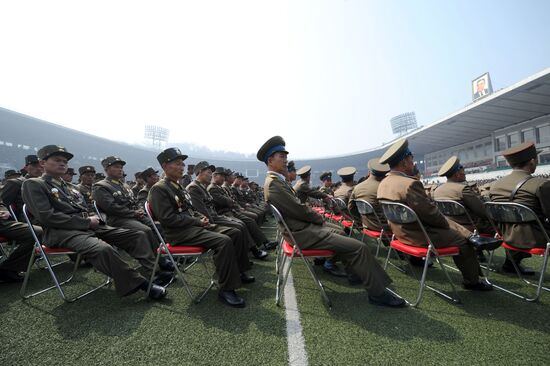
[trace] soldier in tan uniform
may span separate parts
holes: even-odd
[[[495,241],[490,238],[481,238],[473,236],[471,232],[462,226],[445,218],[431,200],[427,197],[422,183],[412,177],[414,162],[412,153],[408,148],[408,140],[400,139],[389,148],[380,159],[380,163],[389,165],[391,170],[380,184],[377,193],[377,199],[398,202],[402,203],[413,209],[424,225],[429,236],[436,249],[451,246],[460,246],[460,254],[452,258],[464,277],[463,288],[481,291],[492,290],[492,285],[478,280],[481,272],[474,248],[471,244],[480,244]],[[390,222],[390,227],[394,235],[405,244],[416,246],[426,246],[424,236],[417,223],[407,224],[395,224]]]
[[[330,196],[334,196],[334,192],[332,189],[332,173],[330,172],[324,172],[320,175],[320,179],[323,183],[323,185],[318,190]]]
[[[550,234],[550,224],[549,220],[550,214],[550,180],[540,177],[531,176],[536,170],[538,162],[536,146],[531,142],[526,142],[504,151],[503,155],[513,170],[510,174],[492,183],[490,190],[490,199],[495,202],[513,202],[522,204],[532,209],[544,225],[546,232]],[[546,247],[546,241],[544,235],[537,226],[526,224],[514,225],[504,225],[503,232],[504,242],[515,247],[522,248]],[[518,265],[521,259],[531,255],[517,251],[514,255],[514,259]],[[511,263],[507,260],[502,268],[506,271],[515,272]],[[535,272],[528,268],[519,266],[523,274],[531,274]]]
[[[377,195],[378,188],[380,184],[390,170],[389,165],[385,164],[380,164],[379,158],[374,158],[368,161],[368,166],[370,174],[368,178],[354,187],[348,203],[348,210],[358,218],[360,217],[364,228],[376,231],[381,231],[382,229],[378,223],[374,215],[360,216],[356,207],[352,200],[356,199],[363,200],[371,204],[383,226],[384,226],[384,230],[388,230],[389,228],[381,207],[378,202]]]
[[[311,173],[311,166],[307,165],[298,170],[296,173],[300,178],[297,182],[293,187],[296,192],[296,196],[299,198],[302,203],[306,203],[309,197],[318,199],[329,200],[329,196],[321,191],[312,189],[310,185]]]
[[[345,167],[338,170],[337,173],[341,178],[342,182],[341,186],[336,190],[334,192],[334,198],[339,198],[343,200],[347,204],[352,191],[354,187],[354,176],[357,170],[353,167]]]
[[[275,136],[267,141],[258,151],[257,158],[267,165],[268,170],[264,188],[265,199],[279,210],[282,214],[293,235],[303,249],[325,249],[334,250],[337,256],[345,263],[347,270],[359,277],[369,293],[369,302],[379,305],[398,307],[406,305],[404,300],[391,294],[386,288],[392,281],[370,253],[368,247],[363,243],[355,239],[338,235],[323,227],[323,218],[306,205],[302,204],[295,194],[290,184],[286,181],[287,173],[287,153],[284,140],[279,136]]]

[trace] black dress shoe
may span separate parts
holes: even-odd
[[[275,249],[278,245],[278,242],[276,241],[270,241],[263,244],[265,250],[271,250]]]
[[[471,244],[473,244],[476,249],[484,250],[488,250],[489,251],[497,249],[502,244],[502,240],[493,238],[479,236],[475,235],[471,235],[468,240]]]
[[[234,290],[226,291],[220,290],[218,294],[218,298],[224,303],[230,306],[234,307],[241,308],[245,307],[245,303],[244,299],[237,295],[235,291]]]
[[[159,265],[160,269],[164,271],[173,272],[176,270],[175,266],[171,260],[167,257],[163,256],[159,259]]]
[[[320,258],[314,258],[314,265],[323,265],[325,263],[326,259],[322,257],[318,257]]]
[[[159,300],[167,296],[167,291],[164,287],[154,284],[151,287],[149,294],[149,298],[153,299],[154,300]]]
[[[15,283],[22,282],[24,278],[25,277],[18,275],[20,274],[14,271],[4,270],[0,270],[0,283]]]
[[[254,247],[252,247],[251,250],[252,255],[257,259],[263,260],[267,258],[268,254],[266,251],[260,250],[258,248]]]
[[[486,282],[477,282],[479,283],[471,284],[463,283],[463,288],[468,290],[477,291],[489,291],[493,290],[493,286],[490,284]]]
[[[405,307],[406,303],[404,299],[396,296],[389,292],[390,291],[385,290],[381,295],[377,296],[368,295],[369,303],[380,306],[395,307]]]
[[[255,278],[252,276],[251,276],[244,272],[243,271],[240,275],[241,282],[244,284],[249,284],[255,282]]]
[[[334,264],[333,263],[330,267],[324,266],[323,265],[323,270],[328,273],[334,276],[339,277],[347,277],[348,275],[345,271]]]
[[[531,276],[535,274],[535,272],[532,268],[526,267],[520,264],[521,263],[516,263],[517,266],[519,270],[520,274],[524,275]],[[514,268],[513,264],[508,260],[506,260],[503,265],[502,268],[503,272],[510,273],[516,273],[516,271]]]
[[[172,272],[158,272],[156,276],[154,277],[153,282],[156,285],[160,286],[165,287],[172,283],[173,282],[175,278],[175,274]]]

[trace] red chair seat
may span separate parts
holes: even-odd
[[[349,228],[351,228],[353,226],[353,222],[348,220],[343,220],[341,223],[344,227]]]
[[[306,257],[329,257],[334,256],[335,252],[331,250],[320,250],[313,249],[311,250],[302,250],[302,254]],[[287,241],[284,241],[283,246],[283,251],[286,256],[291,256],[294,249]]]
[[[363,231],[364,234],[372,238],[374,238],[376,239],[380,237],[381,233],[382,232],[371,230],[364,228]]]
[[[494,234],[484,233],[480,233],[479,236],[484,237],[490,238],[494,238]]]
[[[517,248],[509,245],[503,242],[502,247],[503,247],[509,250],[527,253],[534,255],[544,255],[545,253],[545,248],[531,248],[527,249],[523,248]]]
[[[408,245],[403,243],[398,240],[394,240],[390,242],[390,246],[396,250],[412,256],[419,257],[427,257],[428,247],[419,247]],[[439,256],[459,255],[459,248],[455,246],[454,247],[436,248]]]
[[[207,251],[204,247],[194,246],[173,246],[169,244],[167,244],[168,251],[172,254],[201,254]],[[164,255],[164,250],[163,253]]]
[[[75,252],[71,250],[66,248],[62,248],[48,247],[44,245],[42,245],[42,247],[43,251],[47,254],[75,254]],[[37,250],[37,255],[39,251]]]
[[[342,215],[332,215],[332,219],[336,221],[341,221],[342,219]]]

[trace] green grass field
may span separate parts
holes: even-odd
[[[273,254],[268,262],[256,262],[251,273],[256,276],[257,282],[239,290],[248,303],[246,309],[232,309],[218,302],[215,290],[211,291],[200,305],[193,305],[178,283],[169,287],[169,298],[160,302],[149,301],[139,294],[119,299],[112,289],[105,288],[72,304],[65,304],[54,290],[24,302],[19,297],[19,285],[0,285],[0,365],[57,365],[80,364],[109,365],[149,365],[153,364],[182,365],[288,365],[285,310],[274,305],[275,279]],[[476,293],[458,289],[464,304],[453,305],[428,291],[418,309],[388,309],[368,305],[366,292],[360,288],[349,286],[346,280],[328,276],[316,267],[333,303],[333,309],[329,310],[323,305],[317,289],[303,265],[297,261],[293,267],[294,282],[309,365],[420,364],[550,364],[548,348],[550,341],[550,293],[543,294],[540,303],[527,303],[499,291]],[[394,280],[394,289],[407,298],[414,297],[417,280],[390,267],[388,271]],[[189,279],[197,292],[206,280],[198,268],[189,272]],[[46,284],[50,279],[45,271],[34,269],[31,286]],[[513,276],[494,274],[492,279],[513,288],[518,283]],[[428,274],[433,283],[448,289],[439,269],[431,269]],[[88,269],[81,269],[78,280],[99,281],[102,277]],[[68,287],[69,291],[82,289],[84,285],[80,282]],[[460,274],[450,273],[457,284],[461,281]],[[525,264],[538,265],[538,259],[528,259]],[[70,266],[62,266],[61,273],[69,273]]]

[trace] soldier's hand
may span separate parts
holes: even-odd
[[[201,224],[204,228],[205,227],[209,225],[209,221],[207,217],[203,217],[201,220]]]
[[[96,216],[89,216],[88,219],[90,220],[90,224],[89,225],[91,229],[95,229],[99,226],[100,222],[100,219]]]
[[[7,211],[1,211],[0,214],[0,219],[5,220],[9,218],[10,217],[10,213]]]

